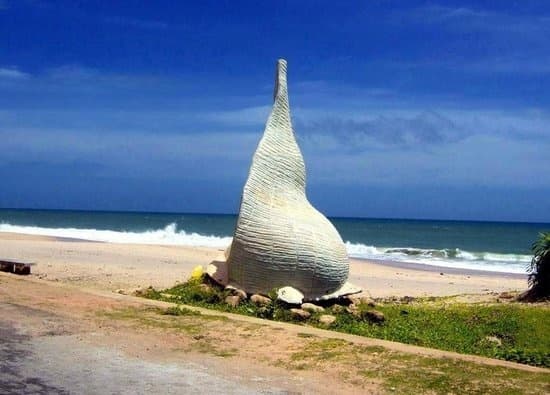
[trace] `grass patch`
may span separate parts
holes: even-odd
[[[221,322],[228,321],[227,317],[214,315],[204,315],[197,311],[181,306],[175,306],[164,309],[162,308],[128,308],[105,311],[101,311],[97,313],[100,317],[105,317],[111,320],[123,320],[135,323],[140,327],[156,328],[173,330],[187,334],[193,340],[188,349],[202,353],[211,354],[220,357],[230,357],[237,354],[238,350],[234,348],[227,348],[222,345],[216,343],[209,335],[209,326],[220,326],[216,321]]]
[[[318,341],[309,342],[304,349],[291,355],[291,361],[304,361],[312,359],[320,361],[333,360],[337,360],[341,357],[345,357],[347,351],[345,347],[350,342],[338,339],[325,339]]]
[[[546,392],[549,388],[549,382],[548,375],[544,373],[528,373],[530,379],[526,380],[527,373],[502,367],[489,366],[451,359],[438,359],[424,357],[409,359],[399,354],[381,356],[388,359],[387,368],[368,372],[378,377],[383,377],[385,389],[399,389],[399,393],[416,394],[420,393],[485,394],[504,395],[521,394],[537,394]],[[390,367],[391,365],[397,366],[400,368]]]
[[[313,334],[305,333],[301,332],[297,334],[298,337],[303,338],[316,338],[317,336]]]
[[[475,354],[539,366],[550,367],[550,309],[541,306],[536,307],[517,304],[470,304],[458,303],[444,304],[422,303],[405,305],[394,303],[377,306],[378,310],[384,313],[386,320],[383,325],[375,325],[357,321],[357,319],[349,314],[338,315],[334,328],[338,331],[371,337],[468,354]]]
[[[161,312],[163,315],[182,316],[196,315],[195,316],[201,315],[201,313],[182,306],[174,306],[168,308]]]
[[[472,354],[496,358],[537,366],[550,367],[550,308],[546,306],[517,303],[464,303],[454,302],[449,298],[439,298],[431,297],[403,304],[398,300],[386,300],[376,305],[376,310],[384,314],[385,320],[381,323],[372,323],[366,318],[367,314],[354,315],[342,308],[326,312],[335,315],[336,319],[330,328],[337,331],[364,336],[468,354]],[[280,321],[293,322],[288,305],[276,301],[266,306],[257,306],[249,301],[244,301],[234,308],[223,302],[230,293],[208,282],[207,278],[187,282],[161,292],[150,289],[142,296],[150,298],[185,304]],[[309,325],[323,327],[318,321],[320,313],[314,313],[305,323]],[[180,309],[165,313],[176,315],[191,314]],[[367,305],[359,305],[359,309],[365,313],[373,309]]]
[[[434,393],[451,394],[533,394],[546,393],[550,388],[550,379],[547,373],[529,373],[501,367],[481,365],[476,363],[445,358],[433,358],[390,351],[380,346],[361,346],[337,339],[324,339],[310,342],[304,349],[291,355],[290,362],[284,366],[289,369],[300,370],[311,368],[322,369],[331,369],[336,366],[346,367],[344,373],[361,376],[374,382],[380,383],[385,390],[402,394]]]
[[[110,311],[104,311],[99,313],[99,315],[115,320],[121,320],[132,321],[138,323],[140,327],[150,327],[168,329],[174,329],[192,335],[200,334],[202,331],[202,325],[194,320],[188,320],[162,319],[162,316],[176,316],[174,308],[167,309],[155,308],[148,308],[144,309],[136,308],[127,308]],[[189,316],[193,316],[197,314],[192,314]],[[176,314],[179,315],[187,315],[185,314]]]

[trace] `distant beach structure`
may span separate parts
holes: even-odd
[[[287,85],[287,62],[281,59],[277,63],[273,108],[267,122],[263,136],[254,155],[248,178],[244,187],[239,215],[232,243],[226,253],[226,267],[217,269],[220,281],[252,293],[266,294],[275,289],[279,290],[279,298],[293,303],[309,300],[327,299],[359,292],[360,289],[347,283],[349,265],[346,247],[338,232],[329,220],[312,206],[305,195],[306,180],[304,160],[296,141],[291,122]]]

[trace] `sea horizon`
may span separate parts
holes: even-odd
[[[70,212],[86,212],[109,213],[119,213],[140,214],[144,213],[151,214],[164,214],[168,215],[172,214],[179,215],[208,215],[231,216],[238,216],[238,212],[231,213],[225,212],[182,211],[162,210],[106,209],[63,208],[28,208],[0,207],[0,211],[10,210],[19,211],[37,211]],[[375,216],[361,216],[339,215],[331,215],[323,213],[328,219],[355,219],[378,220],[397,220],[416,221],[466,222],[518,224],[550,225],[550,222],[540,221],[512,220],[467,219],[451,218],[405,217]]]

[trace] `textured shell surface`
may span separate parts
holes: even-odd
[[[268,119],[263,136],[254,155],[248,178],[244,187],[239,215],[233,240],[227,259],[230,282],[251,293],[267,293],[273,289],[288,286],[295,288],[304,294],[306,298],[313,299],[335,292],[346,282],[349,272],[349,263],[344,243],[331,222],[310,204],[305,194],[306,178],[304,161],[293,132],[289,106],[287,82],[287,62],[280,59],[277,64],[273,109]]]

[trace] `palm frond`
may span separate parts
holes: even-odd
[[[529,295],[535,299],[542,299],[550,297],[550,232],[544,232],[539,234],[539,238],[532,244],[533,257],[528,267],[529,277],[528,275],[529,288]]]

